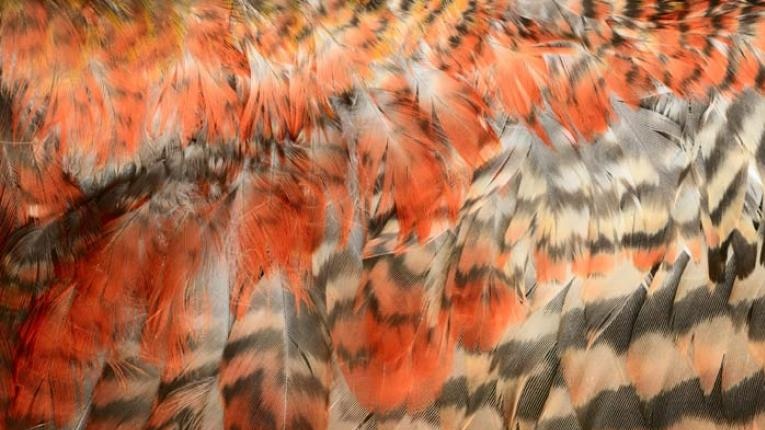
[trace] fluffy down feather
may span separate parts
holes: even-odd
[[[765,158],[765,2],[761,1],[659,0],[399,0],[259,1],[237,0],[8,0],[0,3],[0,428],[199,428],[508,428],[577,429],[652,428],[759,428],[765,426],[765,224],[761,223]]]

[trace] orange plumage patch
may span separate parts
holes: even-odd
[[[242,316],[249,304],[256,281],[278,269],[285,271],[293,288],[293,292],[299,300],[306,295],[305,275],[310,268],[311,253],[317,246],[324,209],[323,198],[310,178],[303,177],[297,172],[286,172],[279,178],[269,180],[265,178],[253,178],[252,188],[242,194],[234,204],[237,212],[241,214],[234,221],[237,228],[235,251],[237,262],[237,287],[231,296],[232,306],[236,315]]]
[[[353,317],[338,324],[332,333],[337,346],[342,352],[339,362],[351,388],[361,403],[373,410],[384,411],[403,406],[409,410],[416,411],[432,401],[450,371],[454,345],[453,335],[449,332],[445,314],[439,314],[433,322],[421,313],[426,300],[420,287],[415,287],[408,292],[392,280],[384,265],[378,265],[369,274],[373,291],[365,292],[369,297],[359,295]],[[418,381],[429,381],[433,384],[422,384]],[[368,280],[361,285],[371,285]]]
[[[88,257],[72,267],[63,264],[57,270],[60,282],[49,287],[46,293],[35,299],[30,317],[22,324],[20,345],[15,352],[15,366],[13,376],[14,395],[9,416],[17,419],[51,419],[58,425],[63,426],[72,420],[83,392],[79,383],[97,368],[98,356],[110,347],[128,323],[132,321],[140,305],[132,299],[136,297],[136,286],[144,282],[135,272],[135,267],[146,263],[135,244],[118,238],[119,245],[106,248],[103,243]],[[145,233],[134,226],[123,231],[127,235]]]
[[[380,201],[376,208],[369,208],[372,215],[384,213],[394,207],[401,225],[400,235],[403,239],[413,232],[422,240],[429,237],[433,220],[448,214],[453,218],[456,214],[466,181],[464,170],[453,164],[457,162],[451,154],[442,150],[443,143],[437,141],[428,118],[418,107],[408,84],[403,77],[390,75],[386,77],[378,91],[373,92],[360,109],[359,120],[358,150],[361,157],[360,180],[362,196],[371,196],[375,191],[375,182],[380,174],[382,181]]]

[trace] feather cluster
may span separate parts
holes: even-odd
[[[765,153],[765,2],[758,0],[422,0],[251,1],[247,0],[11,0],[0,3],[0,428],[468,428],[686,428],[765,425],[765,306],[762,207]]]

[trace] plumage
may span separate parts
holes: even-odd
[[[242,429],[463,428],[561,429],[758,428],[765,425],[765,227],[762,221],[765,133],[765,3],[759,0],[422,0],[249,1],[245,0],[8,0],[0,3],[0,428]]]

